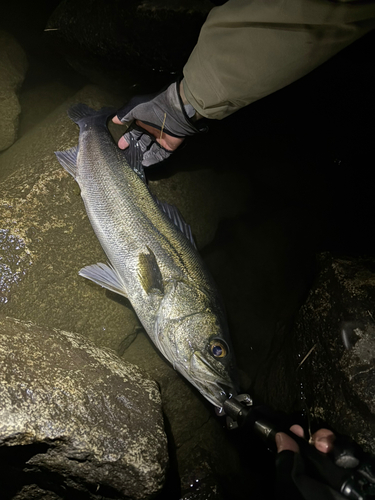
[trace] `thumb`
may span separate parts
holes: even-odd
[[[116,115],[112,118],[112,122],[118,125],[122,125],[122,123],[120,119],[119,119],[117,115]]]
[[[289,450],[295,452],[299,452],[299,447],[295,440],[290,436],[282,432],[276,433],[275,439],[278,453],[285,450]],[[303,428],[299,425],[294,424],[290,427],[290,431],[300,437],[304,438],[304,433]]]
[[[130,111],[126,114],[124,114],[124,108],[123,108],[117,112],[117,116],[116,114],[112,119],[112,122],[116,124],[121,125],[127,122],[134,121],[133,110]]]
[[[125,122],[131,121],[135,119],[134,115],[134,111],[136,108],[136,114],[139,113],[139,107],[150,102],[157,94],[151,94],[153,95],[148,95],[134,96],[124,105],[117,111],[117,117],[121,124]],[[143,118],[137,115],[137,118],[141,119]],[[113,122],[116,123],[118,122]]]
[[[291,437],[286,434],[282,432],[280,432],[276,434],[275,438],[277,450],[278,453],[285,450],[293,451],[293,452],[297,453],[299,452],[299,448],[297,443]]]

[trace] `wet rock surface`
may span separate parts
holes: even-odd
[[[163,486],[168,461],[167,444],[161,410],[161,399],[157,384],[146,377],[135,365],[123,362],[112,352],[98,348],[79,335],[56,330],[49,330],[8,318],[0,317],[0,384],[1,398],[0,451],[2,486],[2,498],[32,498],[30,489],[40,490],[50,498],[75,498],[81,493],[87,499],[112,498],[141,499],[153,497]],[[34,498],[45,498],[39,490]]]
[[[69,331],[82,331],[100,345],[107,345],[108,331],[112,332],[111,347],[119,348],[127,333],[131,336],[138,323],[133,312],[122,304],[111,299],[106,303],[104,290],[87,286],[81,289],[82,281],[77,274],[80,268],[91,262],[105,261],[105,256],[100,247],[89,223],[75,182],[68,176],[57,162],[54,151],[71,147],[77,140],[77,132],[66,114],[68,103],[23,137],[0,157],[2,210],[0,215],[2,232],[1,247],[1,262],[3,277],[1,296],[7,315],[33,322],[41,326],[60,328]],[[109,96],[89,87],[83,94],[76,95],[78,100],[84,99],[93,106],[103,100],[110,104]],[[93,292],[97,299],[91,300]],[[68,262],[77,259],[74,264]]]
[[[318,257],[318,274],[314,285],[305,304],[300,310],[296,319],[294,334],[295,346],[293,367],[302,390],[300,394],[305,400],[312,417],[326,422],[339,432],[349,435],[369,451],[375,454],[375,409],[374,405],[375,331],[374,311],[375,297],[375,260],[371,258],[334,257],[329,253],[323,253]],[[309,352],[310,354],[303,363],[300,369],[296,371],[298,365]]]
[[[17,137],[19,122],[19,116],[21,109],[17,94],[25,77],[28,64],[25,52],[13,36],[5,31],[0,30],[0,114],[1,118],[0,125],[0,151],[4,150],[13,144]]]

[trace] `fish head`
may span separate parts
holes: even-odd
[[[175,368],[193,385],[198,389],[205,398],[218,408],[222,408],[224,401],[237,394],[236,371],[233,350],[230,341],[225,319],[211,311],[207,310],[203,312],[193,313],[183,317],[177,318],[170,322],[164,336],[163,347],[159,347]]]

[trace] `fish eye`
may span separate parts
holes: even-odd
[[[216,358],[222,358],[226,356],[228,352],[228,349],[226,345],[223,341],[217,339],[213,339],[210,343],[210,350],[212,355]]]

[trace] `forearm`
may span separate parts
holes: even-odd
[[[230,0],[223,5],[212,9],[201,31],[198,42],[184,68],[184,79],[181,83],[180,92],[184,99],[192,105],[200,117],[221,119],[243,107],[282,88],[305,75],[324,62],[348,45],[375,27],[375,7],[373,3],[354,5],[334,3],[327,0],[291,0],[270,2],[242,0]]]

